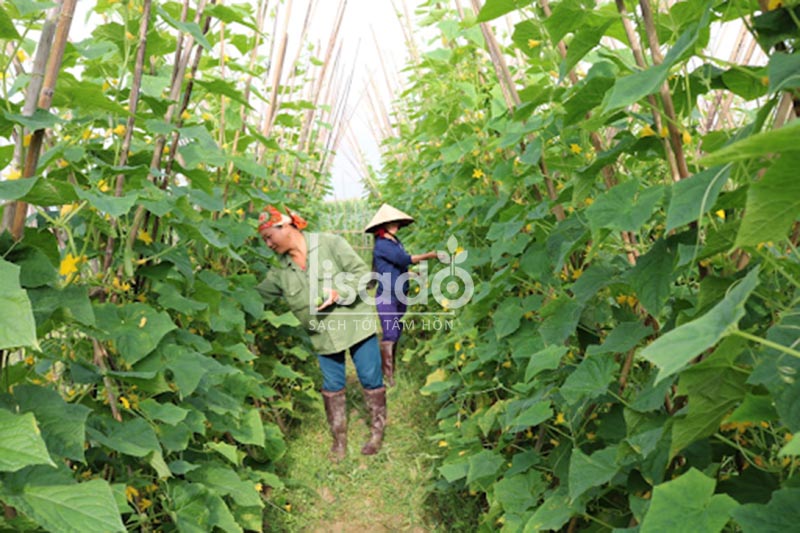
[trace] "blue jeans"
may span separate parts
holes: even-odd
[[[376,335],[372,335],[366,339],[360,341],[349,348],[350,353],[360,382],[364,389],[370,390],[379,388],[383,386],[383,379],[379,347]],[[323,376],[323,383],[322,390],[330,392],[335,392],[345,388],[345,351],[332,354],[317,355]]]
[[[398,342],[403,329],[402,317],[405,313],[407,308],[406,304],[394,298],[389,302],[377,302],[376,306],[383,332],[382,341],[387,341]]]

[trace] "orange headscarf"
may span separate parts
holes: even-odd
[[[301,230],[307,227],[307,222],[301,216],[289,209],[285,208],[286,214],[282,213],[272,205],[268,205],[259,216],[259,231],[276,226],[281,226],[287,223],[294,225],[297,229]]]

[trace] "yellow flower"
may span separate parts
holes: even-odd
[[[10,181],[11,181],[19,179],[21,176],[21,171],[18,169],[13,169],[7,174],[6,179]]]
[[[639,134],[640,137],[645,137],[654,136],[655,134],[654,130],[652,128],[649,124],[646,124],[641,130]]]
[[[557,415],[555,422],[556,425],[562,425],[566,422],[564,413],[560,412]]]
[[[509,360],[502,362],[502,366],[505,368],[511,368],[512,366],[512,365],[511,361],[507,361]]]
[[[726,216],[725,211],[722,209],[715,211],[715,215],[719,218],[723,220],[725,220]]]
[[[83,140],[88,140],[91,136],[92,138],[92,133],[91,129],[87,128],[82,132],[81,136]]]
[[[146,230],[140,230],[137,236],[137,240],[139,240],[148,245],[152,244],[153,240],[148,231]]]
[[[74,203],[70,203],[72,204],[67,204],[63,205],[60,209],[60,214],[63,218],[64,217],[74,211],[78,206],[78,204]]]
[[[485,176],[484,172],[481,169],[477,168],[475,169],[474,170],[472,176],[473,178],[477,179],[481,178]]]
[[[631,296],[627,296],[626,301],[628,306],[632,308],[636,305],[638,301],[636,297],[632,295]]]
[[[541,41],[532,39],[529,39],[528,42],[528,47],[532,49],[538,47],[541,43]]]
[[[31,366],[34,364],[35,360],[33,356],[31,355],[27,355],[24,361],[27,366]]]
[[[445,440],[440,440],[438,444],[439,447],[446,447],[448,446],[448,442]]]
[[[111,131],[116,135],[121,136],[125,134],[127,127],[123,124],[119,124]]]
[[[768,86],[769,84],[769,78],[768,76],[764,76],[760,78],[760,80],[763,86]]]
[[[688,144],[692,142],[692,138],[691,134],[687,131],[683,131],[682,135],[682,139],[684,144]]]
[[[660,137],[665,138],[669,135],[669,130],[667,126],[662,126],[659,133]]]
[[[594,201],[593,198],[589,197],[588,197],[584,199],[584,203],[587,207],[592,205]]]
[[[457,341],[456,343],[455,341],[454,347],[455,351],[460,351],[462,347],[461,343]]]
[[[571,275],[572,279],[575,280],[579,279],[583,272],[581,268],[578,268],[573,271]]]
[[[139,323],[139,326],[138,326],[140,329],[145,327],[144,326],[147,324],[147,318],[146,316],[142,316]]]
[[[152,501],[146,498],[142,498],[139,502],[139,507],[140,511],[144,511],[152,505]]]
[[[25,134],[23,138],[23,147],[28,147],[30,144],[32,136],[32,134]]]
[[[186,110],[184,110],[181,115],[181,118],[184,120],[188,120],[193,116]]]
[[[254,486],[255,490],[258,492],[262,492],[263,488],[263,487],[262,483],[256,483]]]
[[[133,501],[133,499],[139,496],[139,492],[138,491],[135,487],[131,486],[126,486],[125,490],[126,498],[129,501]]]
[[[290,503],[286,503],[284,506],[284,508],[286,511],[287,512],[291,512],[292,506]]]
[[[27,58],[27,56],[24,50],[21,49],[17,51],[16,55],[18,60],[21,61],[25,61]]]
[[[120,404],[126,409],[130,409],[130,403],[128,399],[123,396],[120,396],[119,399]],[[139,496],[138,495],[138,491],[137,490],[135,495]]]
[[[75,257],[71,253],[67,253],[60,263],[59,272],[60,276],[70,276],[78,271],[78,265],[87,259],[83,256]]]
[[[130,284],[126,282],[121,282],[119,278],[115,277],[112,281],[112,287],[119,291],[126,292],[131,289],[130,288]]]
[[[101,179],[98,183],[97,185],[99,190],[104,193],[109,191],[110,190],[110,186],[108,184],[105,179]]]
[[[573,143],[570,146],[570,151],[574,154],[579,154],[582,152],[582,148],[577,144]]]
[[[778,9],[782,7],[783,7],[783,0],[768,0],[767,6],[767,10],[770,11]]]
[[[131,32],[127,31],[126,31],[125,35],[127,40],[133,40],[135,37]]]

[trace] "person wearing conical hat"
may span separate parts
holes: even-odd
[[[363,321],[362,316],[374,314],[374,306],[360,298],[350,299],[346,294],[356,295],[358,279],[369,279],[369,268],[343,237],[334,234],[305,232],[307,224],[298,214],[288,209],[279,210],[273,206],[267,206],[259,218],[258,232],[268,247],[279,256],[277,265],[269,270],[265,278],[256,288],[266,303],[282,297],[306,330],[317,354],[323,378],[322,393],[327,419],[333,438],[330,454],[331,461],[337,462],[345,458],[347,447],[347,431],[345,354],[349,351],[362,387],[366,404],[371,416],[370,438],[360,451],[365,455],[374,455],[381,448],[386,420],[386,399],[376,325],[370,321]],[[329,265],[335,283],[317,299],[320,278],[316,269],[319,265]]]
[[[374,234],[375,238],[373,252],[373,269],[378,275],[378,285],[376,295],[376,306],[383,333],[380,348],[384,380],[388,386],[394,386],[395,382],[394,377],[397,345],[402,331],[401,319],[406,311],[406,296],[408,292],[408,281],[404,282],[401,287],[396,286],[398,278],[407,272],[410,266],[419,262],[437,257],[436,251],[412,256],[406,251],[397,235],[398,229],[414,222],[411,216],[384,202],[366,227],[365,232]]]

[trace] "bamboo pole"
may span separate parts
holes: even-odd
[[[123,168],[127,163],[128,156],[132,140],[135,117],[137,112],[146,54],[147,34],[149,27],[149,21],[151,13],[151,0],[144,0],[142,16],[138,37],[138,47],[133,78],[129,98],[129,112],[118,165]],[[115,239],[112,232],[107,241],[103,264],[104,273],[110,268],[115,244]],[[125,179],[124,173],[119,173],[116,178],[115,189],[115,197],[121,197]],[[112,218],[110,222],[112,229],[116,228],[117,220]]]
[[[676,161],[680,179],[684,179],[690,176],[682,144],[682,133],[679,129],[673,101],[667,80],[661,86],[659,90],[664,111],[667,117],[667,127],[672,148]],[[645,24],[645,29],[654,65],[660,65],[663,61],[651,6],[649,0],[640,0],[639,4]]]
[[[623,0],[614,0],[621,17],[622,24],[632,50],[636,64],[639,68],[644,69],[648,68],[644,56],[640,42],[632,23],[628,17],[628,12]],[[664,146],[673,181],[680,181],[680,174],[675,156],[668,141],[664,140]],[[657,102],[654,95],[648,95],[647,99],[650,104],[656,130],[660,132],[662,127],[662,122]]]
[[[64,0],[59,11],[58,20],[48,58],[37,105],[39,109],[48,110],[51,105],[56,85],[77,0]],[[31,140],[26,155],[22,177],[27,178],[32,177],[35,173],[43,144],[44,128],[39,128],[31,134]],[[19,200],[16,204],[11,233],[15,240],[21,240],[27,216],[28,204]]]
[[[60,5],[60,4],[48,10],[37,47],[29,80],[22,112],[22,116],[32,116],[36,110],[39,97],[44,80],[46,65],[52,47]],[[27,212],[27,206],[18,202],[9,202],[5,208],[1,229],[3,230],[12,228],[14,224],[15,214],[19,206]],[[24,168],[22,140],[24,136],[24,129],[21,135],[17,135],[15,146],[15,159],[18,163],[19,168]],[[18,75],[24,72],[21,62],[14,56],[13,63]]]
[[[479,23],[489,50],[496,73],[510,110],[518,106],[521,102],[513,81],[493,32],[487,23]],[[544,179],[545,185],[549,199],[554,202],[557,198],[555,186],[543,155],[538,163]],[[566,216],[563,207],[559,204],[554,204],[552,210],[558,221],[564,220]],[[476,15],[480,12],[481,6],[479,0],[471,0],[473,10]],[[539,193],[538,188],[534,186],[534,194],[538,197]]]

